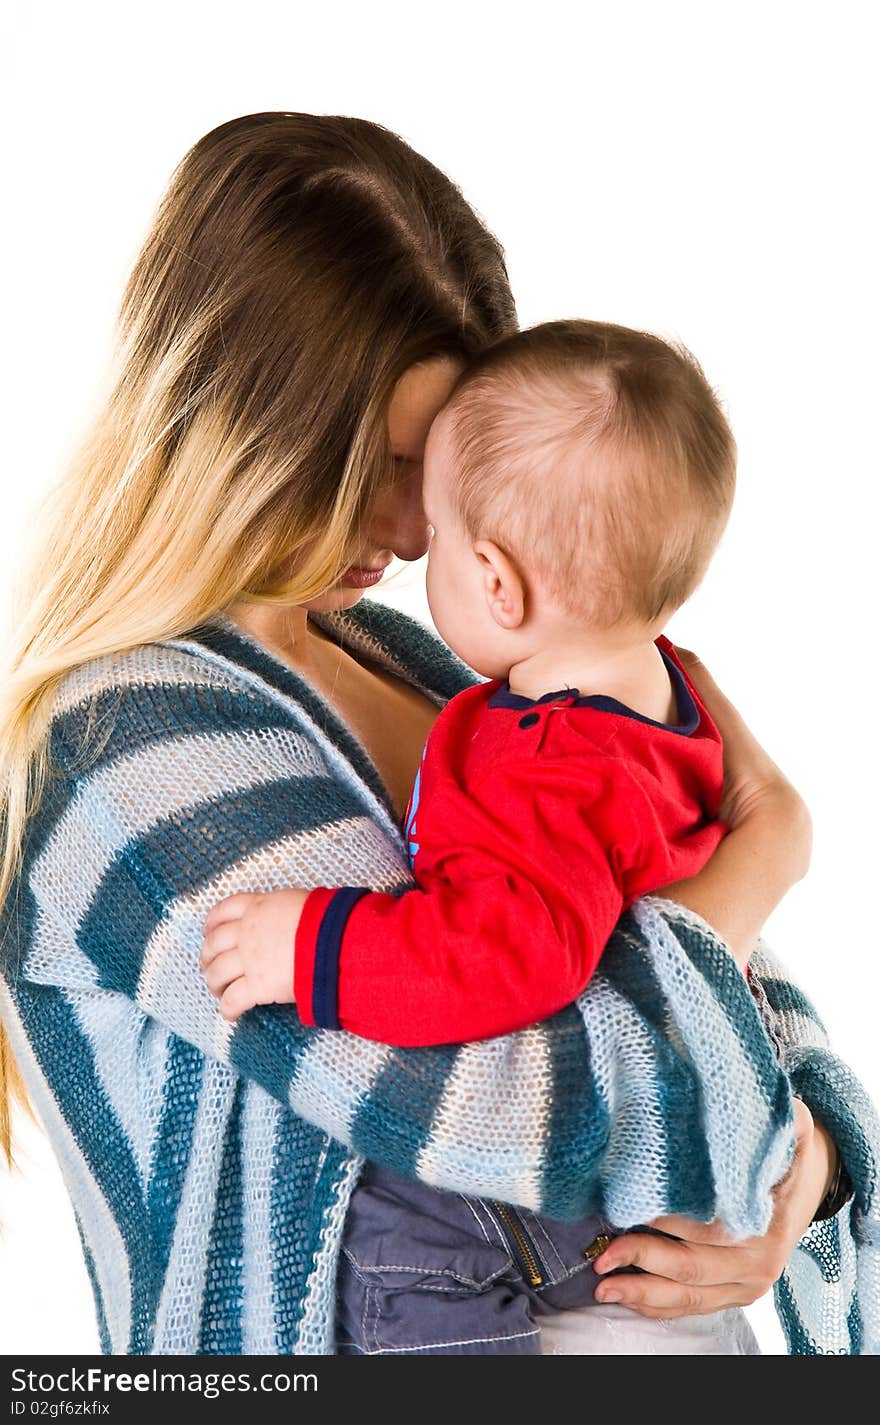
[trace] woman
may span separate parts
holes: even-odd
[[[260,1010],[224,1030],[196,967],[205,909],[235,889],[363,878],[385,889],[403,875],[393,845],[428,729],[442,703],[470,679],[464,664],[411,620],[360,600],[393,556],[416,560],[427,548],[419,476],[424,437],[464,361],[517,324],[501,250],[446,177],[384,128],[354,119],[266,113],[223,124],[195,145],[177,171],[124,294],[118,379],[82,454],[45,515],[43,557],[22,597],[1,730],[5,796],[3,1016],[71,1189],[106,1352],[278,1353],[333,1350],[331,1273],[359,1158],[342,1144],[436,1185],[564,1212],[577,1188],[571,1135],[590,1061],[582,1024],[571,1009],[532,1031],[464,1049],[394,1051],[302,1029],[286,1006]],[[695,660],[694,673],[725,738],[729,762],[726,818],[734,826],[700,877],[664,890],[668,930],[751,947],[767,915],[807,866],[810,822],[799,799]],[[830,1134],[804,1110],[797,1153],[766,1235],[735,1245],[705,1225],[676,1221],[678,1241],[632,1233],[614,1240],[605,1267],[637,1262],[648,1274],[614,1278],[624,1303],[647,1316],[700,1314],[752,1301],[774,1281],[839,1174]],[[511,1146],[498,1173],[474,1125],[474,1107],[490,1105]],[[550,1073],[529,1092],[511,1093],[511,1076],[540,1042]],[[541,1196],[522,1183],[547,1167]],[[24,1088],[4,1046],[12,1087]]]

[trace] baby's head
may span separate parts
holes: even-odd
[[[427,574],[428,599],[437,630],[465,661],[487,677],[504,677],[513,664],[574,633],[619,644],[655,636],[700,583],[729,516],[735,484],[736,447],[730,428],[697,362],[686,349],[649,334],[605,323],[570,320],[544,324],[506,338],[483,353],[462,375],[431,428],[425,451],[424,504],[432,531]]]

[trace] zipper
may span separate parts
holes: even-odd
[[[531,1287],[542,1286],[544,1279],[539,1263],[537,1248],[527,1232],[524,1225],[513,1209],[506,1204],[493,1200],[492,1204],[507,1229],[520,1260],[520,1265]]]

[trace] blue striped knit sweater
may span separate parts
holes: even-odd
[[[54,776],[24,838],[22,871],[3,910],[0,1012],[60,1163],[75,1211],[105,1353],[305,1354],[333,1352],[333,1277],[347,1203],[365,1157],[443,1188],[497,1198],[563,1218],[601,1212],[624,1227],[672,1210],[704,1219],[720,1214],[737,1233],[762,1232],[770,1217],[769,1187],[784,1173],[792,1148],[790,1087],[754,1000],[721,942],[700,919],[661,899],[644,898],[621,920],[598,974],[576,1005],[516,1035],[464,1046],[395,1050],[339,1032],[302,1028],[293,1006],[259,1006],[231,1025],[223,1020],[197,966],[206,909],[228,893],[294,884],[363,884],[394,892],[411,884],[406,849],[386,790],[363,747],[310,685],[222,614],[183,636],[93,661],[69,674],[56,695],[51,733]],[[792,1351],[854,1353],[877,1348],[876,1119],[859,1086],[829,1050],[815,1013],[762,947],[754,963],[784,1043],[784,1062],[796,1090],[831,1127],[857,1188],[856,1202],[805,1238],[777,1289],[777,1302]],[[419,688],[438,707],[476,677],[436,636],[403,614],[364,599],[348,612],[310,615],[324,630]]]

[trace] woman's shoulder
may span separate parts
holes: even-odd
[[[55,690],[51,711],[51,744],[53,765],[69,775],[93,771],[123,756],[148,753],[154,765],[163,757],[178,757],[180,740],[194,736],[242,731],[266,725],[291,726],[293,712],[237,666],[186,638],[144,643],[88,660],[69,670]]]
[[[147,642],[90,659],[71,668],[58,685],[52,707],[52,717],[59,718],[83,706],[130,689],[145,689],[160,699],[163,692],[180,684],[224,687],[232,689],[240,686],[240,680],[212,665],[208,658],[194,649],[182,648],[170,640],[166,642]]]
[[[69,773],[80,766],[86,744],[99,748],[102,761],[149,748],[152,759],[177,755],[180,738],[217,733],[245,735],[257,728],[295,728],[307,741],[310,719],[300,713],[315,713],[313,692],[307,682],[222,612],[167,640],[143,643],[86,661],[70,670],[56,689],[52,710],[53,761]],[[416,684],[440,704],[482,680],[423,622],[393,607],[362,599],[351,609],[316,615],[322,626]],[[93,752],[82,771],[100,765]]]

